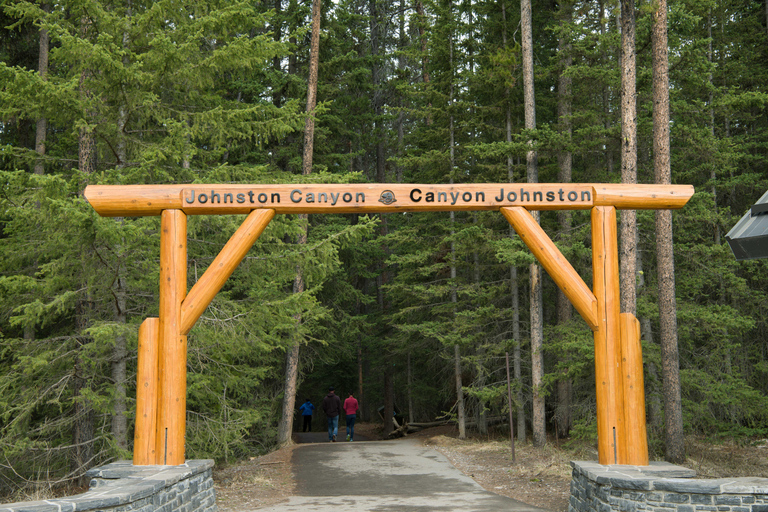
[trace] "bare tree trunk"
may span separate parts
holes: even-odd
[[[635,18],[635,7],[634,0],[621,0],[621,19],[622,41],[621,64],[622,90],[621,98],[622,138],[621,176],[623,184],[637,184],[637,125],[636,100]],[[621,210],[621,253],[620,257],[621,311],[636,314],[636,280],[637,218],[635,210]]]
[[[376,157],[375,181],[379,183],[385,183],[386,179],[385,175],[386,167],[385,145],[386,133],[383,124],[382,114],[384,98],[382,87],[382,67],[380,62],[381,26],[382,22],[379,7],[378,0],[370,0],[369,4],[370,12],[371,54],[373,61],[371,68],[373,88],[373,98],[372,103],[375,123],[374,132],[376,143],[375,145]]]
[[[671,210],[657,210],[656,215],[656,233],[659,293],[660,336],[665,417],[665,444],[666,460],[675,463],[682,463],[685,459],[677,335],[672,222]],[[669,93],[667,33],[667,0],[658,0],[653,16],[652,37],[653,69],[653,94],[654,160],[655,182],[661,184],[671,184],[669,117]]]
[[[79,129],[78,152],[78,159],[79,157],[78,167],[80,171],[87,174],[91,174],[96,170],[97,162],[97,150],[95,136],[91,129],[83,127]],[[90,98],[91,94],[87,89],[85,83],[90,75],[90,71],[82,71],[80,79],[80,90],[81,98],[86,99]]]
[[[454,347],[454,365],[455,383],[457,399],[457,419],[459,431],[459,439],[466,439],[466,433],[465,400],[464,400],[461,370],[461,354],[459,345],[457,343]]]
[[[383,412],[384,420],[384,434],[386,435],[394,430],[394,394],[393,377],[391,367],[388,363],[384,373],[384,414]]]
[[[364,373],[363,368],[363,359],[362,342],[358,340],[357,349],[358,393],[360,412],[361,418],[364,422],[368,420],[367,407],[364,407],[365,402],[363,382],[363,377]]]
[[[477,353],[477,361],[476,365],[477,371],[477,386],[481,391],[485,389],[486,385],[485,363],[486,349],[480,348]],[[477,399],[478,405],[477,424],[478,432],[482,435],[488,435],[488,421],[485,403],[479,395]],[[473,253],[473,259],[474,265],[473,280],[475,288],[479,291],[481,286],[480,267],[480,256],[476,249]],[[477,223],[477,216],[474,216],[475,223]],[[482,334],[482,332],[479,328],[477,333]]]
[[[453,33],[449,37],[449,57],[451,73],[451,81],[449,87],[449,102],[448,107],[451,111],[449,118],[449,183],[454,183],[453,175],[455,170],[455,126],[452,111],[454,96],[453,70],[454,66],[454,50]],[[459,344],[454,344],[454,373],[457,402],[457,416],[460,439],[466,439],[466,428],[465,407],[461,371],[461,356]],[[456,313],[457,295],[455,281],[457,276],[455,243],[452,239],[450,246],[451,254],[451,264],[450,273],[452,286],[451,295],[451,301],[454,306],[454,317]],[[451,236],[455,235],[455,212],[451,210],[450,215]],[[452,4],[448,3],[451,10]]]
[[[38,156],[35,162],[34,173],[40,175],[44,173],[44,164],[43,157],[45,156],[46,148],[47,124],[47,118],[42,116],[37,121],[36,128],[35,150]],[[47,80],[47,76],[49,64],[49,32],[45,29],[41,29],[39,39],[38,74],[43,81]],[[47,3],[43,3],[41,7],[44,11],[48,12],[49,8]]]
[[[127,373],[126,369],[127,351],[127,342],[125,334],[121,334],[116,337],[112,355],[111,368],[112,381],[115,387],[111,423],[113,436],[118,447],[124,450],[129,450],[127,419],[127,406],[126,389]],[[121,245],[117,248],[118,260],[114,289],[115,299],[115,322],[123,326],[127,320],[127,301],[128,293],[126,286],[125,275],[126,271],[123,262],[126,252],[124,239]],[[127,146],[125,133],[128,117],[128,110],[125,104],[119,106],[117,125],[117,139],[116,148],[118,169],[125,168],[127,161]],[[123,35],[122,47],[126,50],[130,42],[127,30]],[[132,14],[132,2],[128,1],[126,17],[130,18]],[[123,65],[128,66],[127,56],[123,60]],[[117,218],[120,225],[125,221],[121,218]]]
[[[83,334],[90,321],[91,301],[90,291],[86,285],[84,295],[77,299],[77,332],[78,352],[74,369],[73,388],[75,419],[73,430],[74,453],[72,463],[74,471],[87,469],[92,462],[94,432],[93,405],[88,397],[89,393],[83,391],[91,387],[91,371],[89,358],[84,357],[85,347],[92,340]],[[97,166],[97,150],[95,136],[91,129],[83,127],[78,132],[78,170],[85,174],[93,174]],[[87,121],[92,122],[93,115],[89,103],[92,96],[89,81],[92,76],[92,70],[84,67],[79,78],[79,95],[84,104]],[[80,23],[80,36],[84,39],[88,38],[91,25],[90,21],[83,17]]]
[[[76,337],[77,351],[73,373],[74,421],[72,435],[72,441],[74,449],[71,461],[71,472],[84,472],[92,466],[94,457],[93,444],[95,434],[93,404],[89,397],[93,375],[92,361],[85,354],[86,346],[92,342],[91,338],[83,334],[89,323],[92,305],[90,292],[86,291],[84,297],[79,298],[76,308],[78,337]],[[81,475],[77,480],[80,485],[85,484],[85,476]]]
[[[127,422],[126,386],[127,376],[126,368],[127,350],[127,343],[125,334],[120,334],[116,337],[112,355],[111,370],[112,378],[115,387],[112,414],[112,434],[118,447],[124,450],[129,449]],[[127,293],[123,271],[122,262],[118,262],[118,275],[115,285],[115,319],[118,324],[125,325],[127,316]]]
[[[409,351],[407,355],[407,390],[408,412],[408,419],[409,423],[413,423],[414,421],[413,391],[412,368],[412,363],[411,352]]]
[[[526,418],[521,383],[521,363],[519,307],[519,291],[518,272],[516,266],[510,266],[510,284],[511,306],[513,316],[512,325],[514,378],[517,384],[515,399],[517,403],[517,434],[519,442],[526,443]],[[512,143],[512,129],[510,95],[510,88],[505,88],[505,96],[507,100],[506,111],[506,143]],[[503,26],[502,35],[504,48],[507,48],[507,24],[505,3],[501,2]],[[512,155],[507,155],[507,161],[508,183],[514,183],[514,163]],[[511,239],[517,235],[514,230],[510,225],[509,230]]]
[[[611,105],[609,85],[604,83],[602,90],[603,126],[607,133],[611,125]],[[614,170],[614,163],[613,146],[608,138],[605,145],[605,163],[607,172],[609,176],[613,174]],[[601,41],[606,33],[606,23],[602,20],[607,19],[605,12],[605,6],[602,0],[598,1],[598,9],[599,29]],[[607,65],[608,61],[606,50],[601,50],[600,58],[603,65]]]
[[[278,427],[278,444],[284,444],[290,441],[293,428],[293,420],[297,387],[298,373],[298,366],[300,351],[300,346],[297,341],[286,353],[284,388],[284,392],[282,405],[281,418]],[[297,323],[301,321],[300,317],[296,319]],[[294,291],[296,288],[296,281],[294,284]]]
[[[558,120],[560,133],[564,135],[569,142],[572,134],[571,111],[572,80],[567,74],[568,68],[572,65],[571,46],[570,41],[562,35],[559,41],[560,71],[558,82]],[[558,437],[567,437],[570,431],[572,420],[571,402],[572,398],[572,382],[570,378],[563,377],[558,380],[557,391],[556,426]],[[558,152],[559,179],[560,183],[570,183],[572,179],[572,155],[569,149],[564,149]],[[557,294],[557,301],[558,323],[562,325],[570,322],[572,315],[571,303],[565,294],[558,287]],[[558,222],[562,233],[569,233],[571,229],[572,214],[569,210],[558,211]],[[572,22],[572,5],[568,2],[563,2],[560,7],[560,23],[564,26]]]
[[[406,66],[406,61],[404,53],[407,45],[407,41],[405,31],[405,14],[407,7],[406,0],[401,0],[400,6],[401,10],[399,18],[399,25],[398,44],[400,51],[398,58],[398,70],[405,74]],[[404,151],[404,124],[405,118],[404,109],[403,94],[398,94],[398,103],[400,107],[396,124],[397,128],[397,156],[402,158]],[[402,183],[403,179],[403,165],[398,163],[396,168],[395,179],[396,183]]]
[[[420,0],[416,0],[415,6],[418,22],[418,30],[421,46],[421,66],[422,82],[425,84],[430,82],[430,76],[428,66],[429,62],[426,33],[426,28],[427,18],[425,14],[423,2]],[[426,120],[427,125],[432,125],[432,117],[428,112]]]
[[[319,57],[319,38],[321,7],[321,0],[313,0],[313,20],[311,42],[307,102],[307,118],[305,124],[302,170],[302,175],[309,175],[312,170],[314,129],[314,110],[316,106],[316,97],[318,77]],[[286,354],[285,377],[281,419],[278,428],[278,444],[284,444],[290,441],[292,433],[296,391],[297,387],[300,350],[300,341],[297,334],[294,344]],[[294,294],[301,294],[305,288],[302,269],[297,265],[293,289]],[[297,242],[299,246],[306,245],[308,236],[308,214],[299,214],[299,221],[304,223],[304,230],[299,236]],[[295,319],[297,327],[301,324],[301,316],[297,315]]]
[[[714,93],[713,75],[711,71],[708,75],[709,89],[709,94],[708,103],[710,107],[709,111],[710,115],[710,137],[713,142],[715,139],[715,118],[713,102],[714,100]],[[711,8],[710,10],[707,21],[708,27],[708,62],[711,68],[713,62],[712,25]],[[717,211],[717,190],[716,181],[717,177],[715,164],[711,168],[710,178],[712,185],[712,192],[715,211]],[[716,245],[720,245],[721,241],[720,235],[721,235],[719,226],[716,222],[714,228],[714,241]],[[766,0],[767,15],[768,13],[768,0]]]
[[[307,103],[307,117],[305,123],[302,168],[302,174],[307,175],[311,173],[312,169],[314,134],[314,112],[316,105],[317,86],[318,82],[319,52],[319,37],[321,14],[321,0],[313,0],[312,7],[312,26],[308,84]]]
[[[543,348],[543,312],[542,269],[536,262],[530,265],[530,320],[532,368],[532,407],[533,437],[535,446],[544,446],[546,442],[545,401],[542,387],[544,371]],[[531,0],[521,0],[521,24],[522,40],[525,124],[526,129],[536,129],[533,57]],[[528,183],[538,183],[537,156],[536,152],[532,147],[526,154],[527,168]],[[536,220],[540,222],[539,212],[531,212]]]

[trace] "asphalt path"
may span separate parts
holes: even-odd
[[[541,509],[486,491],[470,478],[459,471],[440,453],[423,445],[420,441],[408,438],[390,441],[356,442],[328,442],[325,432],[324,439],[317,443],[302,444],[293,451],[292,464],[297,485],[296,494],[286,503],[257,509],[266,512],[304,512],[308,510],[320,512],[453,512],[493,512],[500,511],[523,512],[546,512]]]

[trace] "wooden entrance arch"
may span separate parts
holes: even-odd
[[[695,192],[690,185],[544,184],[430,184],[320,184],[250,185],[246,184],[87,186],[84,195],[100,216],[161,216],[159,316],[144,320],[139,331],[136,420],[133,461],[135,465],[181,465],[185,460],[186,372],[187,334],[276,213],[384,213],[388,212],[500,210],[594,333],[599,463],[608,464],[648,465],[643,374],[639,322],[631,313],[620,313],[619,270],[616,209],[681,209]],[[589,288],[530,214],[528,210],[567,210],[591,210],[593,269],[593,287]],[[195,285],[187,292],[186,228],[187,215],[215,215],[247,213],[247,217]]]

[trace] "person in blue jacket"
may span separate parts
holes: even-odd
[[[302,413],[303,419],[303,432],[311,431],[311,427],[312,417],[315,406],[311,403],[310,399],[307,398],[305,402],[299,408]]]

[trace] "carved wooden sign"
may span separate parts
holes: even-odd
[[[447,185],[425,184],[284,184],[276,185],[240,184],[129,185],[125,186],[107,185],[87,186],[84,196],[101,216],[135,216],[158,215],[165,209],[180,209],[188,215],[246,214],[255,209],[268,208],[278,213],[356,213],[440,211],[498,210],[503,207],[523,207],[529,210],[586,210],[596,206],[613,206],[620,209],[665,209],[682,207],[693,194],[693,187],[686,185],[662,186],[658,185],[568,184],[463,184]]]

